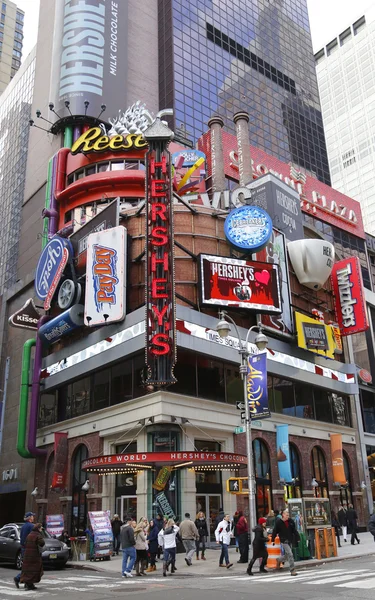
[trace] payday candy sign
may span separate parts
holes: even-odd
[[[54,236],[48,243],[43,250],[38,263],[35,276],[35,290],[39,299],[44,302],[44,309],[49,310],[53,296],[57,288],[66,265],[72,253],[72,247],[69,241],[58,236]]]
[[[358,257],[352,257],[340,261],[334,264],[331,276],[335,302],[337,320],[342,336],[346,336],[365,331],[369,328],[366,307],[365,296],[360,263]]]
[[[278,265],[274,264],[242,260],[225,257],[202,254],[199,256],[200,262],[200,279],[201,305],[215,305],[235,307],[248,309],[258,313],[278,314],[282,313],[282,304],[280,295],[279,272]]]

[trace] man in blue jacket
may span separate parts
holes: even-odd
[[[22,558],[24,554],[26,538],[33,529],[34,527],[34,520],[35,514],[31,512],[27,512],[24,518],[25,522],[21,529],[20,534],[21,552]],[[19,590],[19,586],[21,574],[20,572],[18,575],[14,577],[14,583]]]

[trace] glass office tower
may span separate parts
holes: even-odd
[[[159,90],[161,108],[173,106],[175,111],[173,126],[194,141],[207,129],[207,121],[214,113],[224,117],[226,130],[234,131],[233,115],[240,110],[246,110],[250,116],[251,143],[285,162],[290,162],[305,169],[324,182],[330,184],[328,163],[311,40],[306,0],[188,0],[159,0]]]

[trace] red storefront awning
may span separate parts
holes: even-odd
[[[147,452],[127,453],[99,456],[86,459],[82,463],[82,470],[92,473],[101,474],[112,474],[128,472],[134,472],[153,468],[157,465],[169,465],[175,469],[180,468],[191,468],[198,471],[215,470],[226,470],[231,471],[247,465],[247,457],[241,454],[221,452],[187,451],[176,451],[174,452]]]

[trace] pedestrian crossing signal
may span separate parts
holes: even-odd
[[[227,492],[236,494],[237,493],[242,493],[242,478],[229,478],[227,481]]]

